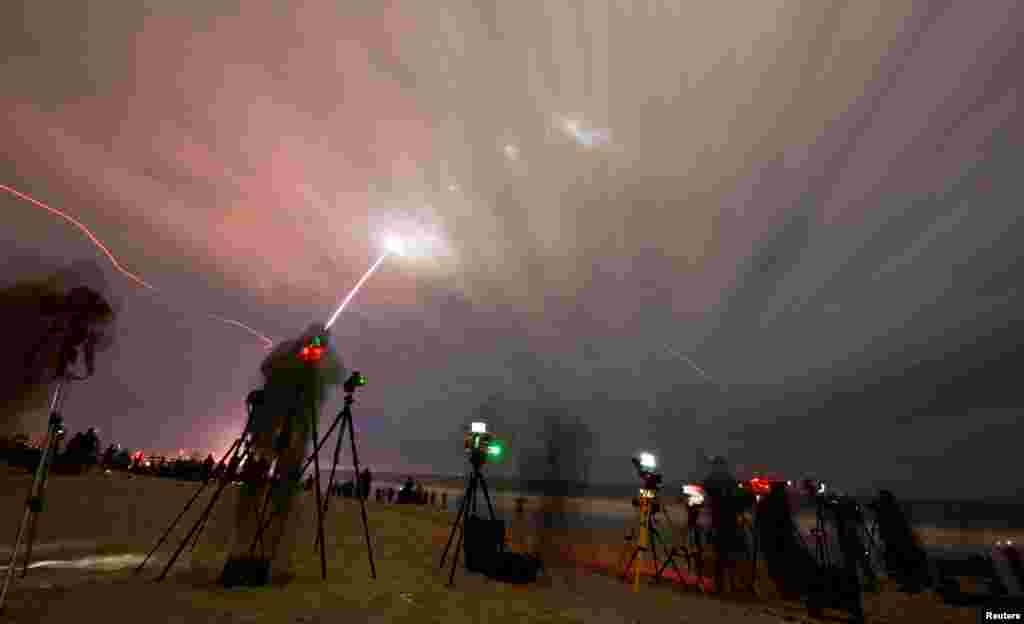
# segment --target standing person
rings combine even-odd
[[[430,496],[430,503],[431,507],[436,507],[437,493],[436,491],[431,491]]]
[[[716,558],[715,569],[715,593],[724,593],[726,581],[731,579],[735,574],[735,557],[740,547],[741,536],[738,529],[737,520],[739,511],[737,498],[738,482],[729,469],[727,461],[721,456],[712,459],[712,468],[703,485],[708,495],[713,529],[713,544]]]
[[[116,451],[115,445],[110,444],[104,453],[102,461],[102,467],[106,469],[111,468],[114,458]]]
[[[203,463],[201,473],[201,478],[204,483],[208,482],[213,474],[215,462],[211,452],[208,456]]]
[[[557,576],[570,591],[576,591],[576,564],[559,546],[566,541],[569,527],[568,498],[579,485],[585,482],[588,471],[589,449],[594,445],[593,434],[585,423],[568,413],[568,407],[553,403],[552,407],[537,410],[541,428],[537,436],[541,446],[533,452],[520,455],[519,473],[528,481],[540,486],[539,515],[540,524],[533,549],[543,563],[545,574],[539,581],[546,585],[552,584]],[[553,393],[545,393],[553,402],[558,400]]]
[[[409,476],[398,493],[398,503],[411,503],[413,500],[415,485],[413,478]]]
[[[364,500],[368,499],[371,490],[372,478],[372,474],[369,468],[365,467],[359,477],[360,485],[360,495]]]
[[[415,503],[421,505],[424,501],[424,488],[421,482],[420,484],[417,484],[415,498]]]
[[[395,492],[393,487],[389,487],[387,490],[387,503],[390,504],[393,502]]]

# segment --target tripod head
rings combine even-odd
[[[464,436],[464,451],[469,457],[471,464],[477,469],[486,462],[499,460],[504,452],[503,443],[492,433],[487,431],[487,425],[482,422],[474,422]]]
[[[663,474],[654,471],[654,460],[653,455],[645,453],[639,458],[634,456],[631,461],[642,483],[641,496],[646,491],[651,492],[650,496],[645,496],[651,498],[655,497],[663,481]]]
[[[346,395],[346,402],[353,395],[358,388],[367,385],[367,379],[360,371],[353,371],[347,380],[343,383],[343,389]]]

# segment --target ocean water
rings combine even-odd
[[[1024,501],[1018,500],[986,501],[954,500],[940,501],[902,500],[897,499],[912,525],[951,530],[1013,530],[1024,531]],[[556,492],[575,497],[616,498],[627,498],[636,495],[637,484],[556,485],[534,482],[525,482],[487,477],[489,489],[492,496],[506,496],[513,494],[536,496]],[[574,524],[597,528],[620,526],[624,515],[599,513],[573,512]],[[383,474],[374,479],[373,487],[401,487],[406,477],[397,475]],[[414,479],[434,482],[452,477],[412,475]],[[662,491],[663,496],[674,496],[678,486],[667,485]],[[458,511],[458,497],[449,497],[448,506],[451,511]],[[337,475],[337,480],[341,481],[350,478],[351,470],[345,476]],[[871,498],[857,498],[863,506],[870,502]],[[326,473],[322,484],[326,489]]]

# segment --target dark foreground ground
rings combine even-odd
[[[97,474],[84,477],[53,477],[48,494],[47,507],[41,517],[34,561],[44,565],[31,569],[27,579],[16,579],[0,622],[138,622],[148,624],[163,622],[274,623],[297,622],[496,622],[657,622],[661,623],[810,621],[801,606],[774,600],[769,582],[761,583],[762,600],[739,595],[711,598],[671,583],[642,584],[639,593],[600,570],[583,567],[583,562],[613,567],[622,555],[621,531],[571,531],[551,538],[562,545],[560,560],[542,582],[526,586],[507,585],[457,571],[455,589],[446,588],[447,574],[437,568],[453,515],[423,507],[368,504],[378,578],[371,579],[357,503],[339,499],[327,519],[328,581],[320,581],[319,560],[312,547],[315,534],[313,513],[306,514],[304,530],[309,536],[308,554],[301,553],[296,580],[284,587],[225,591],[213,582],[221,565],[228,531],[224,512],[230,510],[230,500],[222,503],[194,554],[185,556],[166,581],[154,583],[162,561],[151,562],[141,577],[131,571],[194,492],[197,485],[160,479]],[[975,617],[974,610],[947,607],[933,593],[914,596],[887,591],[864,597],[870,622],[971,622]],[[31,477],[6,472],[0,465],[0,552],[6,565]],[[513,523],[512,540],[517,547],[539,543],[535,528]],[[161,553],[164,558],[199,514],[194,507]],[[845,621],[842,613],[828,613],[828,621]],[[50,562],[77,561],[62,567]]]

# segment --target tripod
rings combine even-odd
[[[747,521],[745,517],[741,514],[741,526],[751,534],[751,557],[752,567],[750,583],[748,589],[755,597],[759,597],[757,590],[758,568],[758,562],[760,546],[760,532],[758,527],[757,506],[756,503],[752,510],[751,520]]]
[[[351,405],[354,400],[354,396],[350,393],[345,395],[345,405],[339,415],[341,422],[341,427],[339,431],[334,454],[332,467],[328,481],[328,487],[333,486],[335,476],[340,457],[344,434],[347,426],[351,445],[354,475],[357,481],[360,473],[358,455],[352,422]],[[371,577],[376,578],[375,566],[374,562],[365,503],[365,498],[360,490],[358,498],[360,503],[361,516],[368,553],[368,557],[371,570]],[[319,532],[314,548],[320,549],[322,557],[324,553],[323,542],[323,533]],[[329,491],[323,502],[322,515],[326,516],[329,506],[331,495]]]
[[[229,467],[222,476],[213,496],[201,515],[172,557],[158,579],[162,580],[181,553],[188,541],[193,538],[193,549],[198,542],[202,531],[205,527],[209,514],[225,487],[233,481],[237,467],[250,451],[248,440],[248,435],[251,429],[254,405],[252,401],[248,402],[249,416],[247,423],[241,434],[232,444],[216,466],[223,465],[227,458],[231,456]],[[168,538],[175,527],[214,479],[211,475],[209,480],[203,482],[175,519],[170,524],[144,559],[135,570],[135,574],[140,573],[150,559]]]
[[[676,532],[664,507],[658,500],[656,491],[648,490],[642,490],[639,498],[635,500],[639,509],[639,529],[636,543],[633,547],[629,558],[624,567],[623,580],[628,579],[631,567],[634,572],[634,591],[639,591],[639,581],[641,561],[640,556],[642,552],[649,552],[656,568],[655,582],[659,582],[668,566],[672,565],[679,578],[683,578],[682,572],[675,561],[675,557],[681,554],[676,546],[671,546],[665,542],[657,525],[656,514],[660,511],[663,515],[672,532]],[[664,563],[659,565],[657,547],[660,542],[665,554]],[[626,542],[633,542],[633,533],[625,537]]]
[[[465,536],[465,519],[471,511],[475,515],[477,508],[477,501],[476,497],[478,485],[482,489],[491,520],[496,521],[495,511],[490,498],[486,481],[480,469],[484,461],[483,452],[478,449],[473,449],[470,454],[471,471],[468,480],[467,486],[440,562],[440,570],[444,568],[446,558],[457,530],[459,535],[452,561],[449,579],[449,587],[454,586],[454,578],[459,552]]]
[[[825,498],[819,494],[816,498],[816,524],[815,528],[812,532],[815,538],[815,556],[819,566],[824,572],[830,572],[832,567],[832,560],[829,541],[826,527]]]
[[[49,471],[60,439],[64,433],[61,412],[71,378],[65,370],[67,364],[62,364],[61,371],[52,399],[45,445],[38,463],[12,553],[7,569],[7,573],[0,594],[0,611],[2,611],[15,568],[18,551],[27,533],[25,558],[23,563],[21,577],[25,578],[29,566],[38,518],[43,509],[45,492]]]
[[[345,429],[348,429],[353,457],[353,467],[358,478],[359,472],[358,452],[355,438],[351,406],[354,401],[355,389],[365,384],[365,378],[356,370],[344,384],[344,406],[326,433],[316,444],[312,454],[306,460],[299,473],[300,477],[304,474],[310,463],[314,463],[317,495],[318,529],[314,547],[320,551],[322,579],[326,580],[326,555],[324,545],[323,517],[327,512],[330,494],[321,502],[320,495],[318,454],[335,428],[340,426],[329,483],[332,483],[337,467]],[[250,558],[254,556],[258,544],[263,545],[262,536],[280,512],[276,509],[266,516],[266,512],[273,490],[269,490],[259,517],[259,527],[249,549]],[[361,515],[371,571],[371,577],[376,579],[376,573],[365,503],[365,499],[360,496]],[[314,440],[316,440],[316,418],[313,424]]]
[[[687,541],[686,556],[688,569],[696,574],[698,591],[703,592],[705,579],[704,570],[704,530],[698,525],[698,519],[703,508],[703,503],[695,505],[687,504]]]

